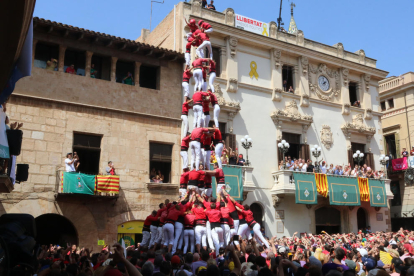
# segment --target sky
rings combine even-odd
[[[294,15],[298,29],[303,31],[306,38],[329,45],[333,45],[341,41],[346,51],[354,52],[363,49],[367,56],[377,60],[377,68],[390,72],[388,76],[397,76],[410,71],[414,71],[414,53],[412,28],[414,24],[414,17],[411,13],[414,9],[414,0],[403,0],[397,1],[383,0],[283,0],[282,18],[287,30],[290,20],[290,5],[292,1],[296,4]],[[135,39],[140,36],[142,28],[150,29],[151,0],[101,0],[97,1],[87,0],[37,0],[34,13],[35,16],[82,28],[130,39]],[[214,4],[219,12],[229,7],[233,8],[236,14],[243,15],[264,22],[277,21],[279,13],[280,0],[216,0]],[[152,30],[171,11],[178,0],[164,0],[163,4],[153,3],[152,24]]]

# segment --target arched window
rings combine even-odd
[[[263,223],[263,210],[260,204],[256,203],[254,203],[250,205],[250,209],[253,213],[254,218],[256,222],[263,226],[262,221]]]
[[[69,243],[79,245],[78,241],[78,236],[77,231],[72,222],[65,217],[57,214],[44,214],[36,218],[35,217],[36,227],[36,233],[37,231],[36,241],[38,244],[45,245],[53,244],[56,245],[62,245],[66,246],[66,243]]]
[[[357,212],[357,222],[358,230],[362,230],[366,229],[367,225],[367,218],[365,210],[361,207],[360,207]]]

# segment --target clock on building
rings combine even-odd
[[[319,76],[318,81],[319,86],[321,90],[326,91],[328,91],[330,87],[330,84],[328,79],[324,76]]]

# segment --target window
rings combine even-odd
[[[385,150],[386,154],[386,155],[390,155],[394,158],[397,158],[396,145],[396,143],[395,134],[391,134],[384,137],[385,138],[386,148]]]
[[[81,51],[71,50],[67,49],[65,52],[64,67],[64,71],[65,73],[68,66],[74,65],[74,68],[77,75],[80,75],[85,76],[85,65],[86,61],[85,52]]]
[[[38,42],[36,45],[35,52],[34,67],[42,68],[45,69],[47,61],[49,61],[53,59],[58,59],[59,55],[59,46],[57,45],[51,45]],[[57,67],[55,70],[57,71]]]
[[[395,108],[394,107],[394,102],[392,98],[390,99],[388,99],[388,103],[389,109]]]
[[[141,65],[140,70],[139,82],[140,86],[146,88],[159,90],[160,76],[160,68],[156,66],[153,66]]]
[[[171,174],[172,152],[172,145],[152,142],[150,144],[150,178],[151,182],[159,181],[159,183],[170,183],[171,179]],[[157,178],[163,178],[162,182]],[[154,180],[154,178],[157,179],[158,180]]]
[[[294,70],[293,66],[283,65],[282,70],[282,77],[283,89],[286,93],[288,91],[291,86],[294,90],[295,88],[293,85],[293,70]]]
[[[111,57],[104,57],[96,55],[93,55],[92,58],[91,62],[91,66],[93,65],[95,70],[96,70],[95,78],[100,79],[106,80],[110,81],[111,61]]]
[[[220,77],[221,69],[221,63],[220,48],[218,47],[212,47],[213,55],[213,59],[216,63],[216,76],[219,77]],[[209,52],[207,48],[206,53],[206,57],[209,57]]]
[[[300,140],[302,135],[298,134],[282,132],[282,140],[286,140],[286,142],[288,142],[290,146],[288,152],[284,154],[286,155],[284,156],[290,156],[292,160],[295,158],[299,158],[299,152],[301,148],[301,144]]]
[[[391,192],[393,193],[394,197],[390,202],[391,206],[401,206],[401,201],[400,186],[399,181],[391,181],[390,186]]]
[[[83,173],[99,175],[100,152],[102,150],[100,149],[102,137],[101,135],[91,134],[78,133],[74,133],[73,140],[73,152],[78,154],[79,158],[79,162],[80,164],[78,170]]]
[[[135,67],[135,63],[131,62],[120,61],[118,60],[116,64],[116,82],[130,85],[134,85],[135,80],[134,77]]]
[[[359,150],[362,153],[364,153],[364,156],[360,162],[359,165],[363,166],[366,162],[367,154],[365,152],[365,144],[355,143],[351,143],[351,146],[352,154]],[[357,163],[356,160],[353,159],[353,163],[354,165],[358,165],[358,161]],[[351,161],[350,163],[352,164]]]
[[[359,100],[358,97],[357,83],[353,82],[350,82],[349,85],[349,93],[350,103],[352,106],[356,106],[355,103]]]
[[[381,111],[385,111],[386,110],[386,106],[385,101],[383,101],[380,103],[381,107]]]

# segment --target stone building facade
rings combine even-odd
[[[393,158],[401,158],[404,147],[410,153],[414,144],[414,72],[409,72],[399,76],[391,76],[379,82],[380,107],[383,114],[381,118],[384,149],[383,154],[387,155]],[[390,207],[393,230],[403,227],[405,228],[414,229],[414,207],[413,203],[414,197],[414,189],[412,185],[404,180],[405,170],[397,171],[393,171],[392,166],[388,165],[388,174],[391,181],[391,189],[394,193],[394,198],[391,202],[391,207]]]
[[[27,182],[16,184],[12,193],[0,195],[0,213],[29,213],[42,222],[38,227],[38,236],[40,240],[60,234],[67,240],[49,240],[54,243],[72,242],[87,247],[96,246],[97,240],[104,240],[107,244],[117,241],[118,226],[126,222],[143,220],[167,198],[175,199],[178,193],[181,116],[181,80],[183,57],[180,53],[121,38],[82,29],[42,19],[34,18],[33,68],[31,76],[19,81],[7,105],[7,114],[12,122],[24,122],[22,151],[16,162],[29,164],[29,178]],[[66,154],[77,150],[85,152],[80,160],[84,170],[100,174],[104,173],[109,161],[113,162],[120,177],[120,196],[101,196],[61,195],[60,190],[60,175],[65,168],[64,161]],[[171,151],[168,156],[163,155],[163,172],[169,183],[151,183],[149,173],[151,165],[157,154],[151,147],[166,145]],[[98,137],[99,146],[91,149],[86,145],[79,146],[76,141],[77,137],[91,141]],[[134,82],[130,85],[121,82],[129,70],[133,76]],[[44,68],[51,59],[57,59],[57,68],[51,71]],[[76,75],[64,72],[70,64],[75,64]],[[98,151],[97,158],[91,159],[86,152]],[[95,78],[91,77],[91,65],[98,71]],[[96,169],[87,164],[95,163]]]
[[[249,160],[254,168],[252,180],[244,203],[259,206],[255,218],[263,221],[268,235],[291,235],[295,232],[316,232],[319,226],[330,226],[330,221],[317,221],[316,217],[323,210],[340,218],[337,227],[342,232],[356,231],[369,225],[376,231],[390,229],[390,216],[388,208],[374,208],[364,201],[360,207],[332,206],[319,196],[317,205],[296,205],[294,199],[295,187],[290,181],[291,172],[278,169],[283,156],[276,145],[283,139],[292,144],[288,154],[294,157],[315,160],[310,151],[310,146],[317,144],[322,148],[321,158],[335,165],[354,164],[353,154],[357,149],[366,154],[364,162],[374,169],[380,169],[379,156],[383,148],[381,129],[381,114],[378,89],[379,83],[388,73],[376,67],[376,60],[368,57],[363,49],[352,52],[346,51],[342,42],[331,46],[304,38],[304,31],[299,29],[295,34],[277,31],[277,23],[262,22],[237,14],[236,10],[228,8],[221,12],[202,9],[200,0],[193,0],[188,3],[180,2],[159,25],[150,32],[144,29],[137,41],[152,44],[185,53],[186,41],[183,36],[190,31],[184,19],[204,20],[212,25],[213,32],[209,33],[214,59],[217,63],[217,76],[214,87],[219,99],[230,108],[221,110],[219,121],[224,132],[234,137],[227,146],[238,148],[240,153],[246,154],[239,141],[247,134],[253,139],[253,146],[249,151]],[[388,182],[386,186],[388,199],[392,198]],[[291,85],[295,93],[286,92]],[[191,51],[192,60],[195,55],[194,47]],[[194,81],[189,89],[193,91]],[[260,25],[264,29],[256,30]]]

